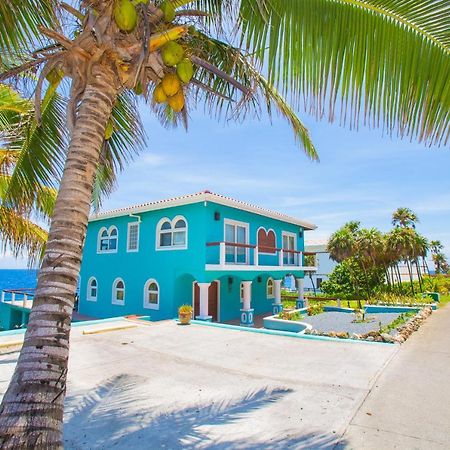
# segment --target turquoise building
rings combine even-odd
[[[313,224],[210,192],[206,192],[119,209],[93,216],[89,221],[81,268],[79,312],[90,317],[101,318],[129,315],[149,315],[152,321],[176,317],[179,305],[193,304],[195,318],[223,322],[239,319],[242,325],[253,325],[253,315],[281,310],[281,282],[286,275],[291,274],[296,278],[302,303],[304,271],[315,269],[303,266],[304,232],[316,228]]]

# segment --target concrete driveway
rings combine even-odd
[[[65,441],[67,449],[175,449],[182,448],[247,449],[332,448],[342,436],[380,373],[400,347],[392,345],[315,341],[194,325],[183,327],[169,321],[83,336],[82,331],[92,331],[107,327],[103,324],[73,328],[66,414]],[[0,356],[0,390],[5,390],[17,357],[17,352],[11,351]],[[107,326],[130,326],[130,322],[121,321]]]

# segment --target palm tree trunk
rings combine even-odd
[[[312,276],[312,272],[309,272],[309,277],[313,288],[314,296],[318,295],[317,294],[316,289]]]
[[[416,269],[418,277],[419,284],[420,290],[420,292],[423,292],[423,289],[422,276],[420,268],[419,260],[417,257],[415,260]]]
[[[410,283],[412,292],[412,295],[415,295],[415,292],[413,283],[412,268],[408,259],[405,260],[408,270],[410,279]]]
[[[52,220],[45,254],[38,278],[37,288],[22,350],[13,376],[0,408],[0,445],[1,449],[62,448],[63,403],[65,398],[69,351],[69,337],[73,307],[89,213],[95,172],[97,167],[105,131],[118,91],[113,72],[107,67],[98,65],[93,68],[92,76],[85,90],[73,132]]]

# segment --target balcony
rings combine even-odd
[[[32,308],[35,291],[34,289],[4,289],[1,293],[0,301],[6,304],[28,310]]]
[[[250,244],[236,243],[222,241],[220,242],[210,242],[206,244],[207,248],[207,262],[205,268],[208,271],[227,270],[240,271],[257,270],[286,271],[286,269],[291,269],[297,271],[316,271],[316,267],[303,265],[304,256],[310,254],[301,251],[259,246]]]

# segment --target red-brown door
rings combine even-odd
[[[209,302],[208,305],[208,313],[212,318],[213,322],[218,320],[218,283],[214,281],[211,284],[208,291]],[[199,287],[197,283],[195,283],[194,288],[194,318],[200,314],[200,306],[199,301],[200,291]]]

